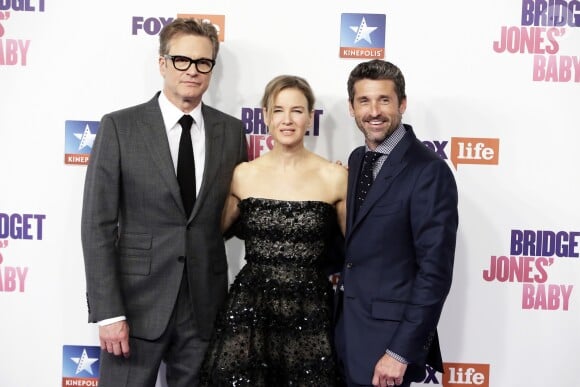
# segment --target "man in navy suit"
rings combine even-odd
[[[458,223],[458,195],[454,176],[446,162],[417,139],[411,126],[400,123],[406,108],[405,82],[401,70],[391,63],[379,59],[357,64],[348,78],[349,109],[365,139],[365,145],[357,148],[351,153],[348,163],[349,168],[345,262],[337,292],[338,305],[336,332],[336,344],[348,386],[409,386],[411,382],[424,380],[426,363],[442,373],[443,369],[436,327],[451,284]]]

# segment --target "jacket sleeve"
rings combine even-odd
[[[81,226],[81,236],[85,265],[87,293],[87,302],[89,310],[89,322],[95,322],[112,317],[121,316],[125,314],[120,285],[116,252],[117,231],[121,184],[120,160],[120,151],[115,122],[111,116],[105,115],[102,119],[91,153],[85,179]]]
[[[411,194],[410,209],[411,226],[417,269],[409,302],[405,310],[404,317],[388,348],[411,362],[423,363],[436,334],[436,329],[445,300],[451,287],[458,222],[458,195],[455,180],[450,169],[443,160],[437,160],[426,164],[420,173]]]

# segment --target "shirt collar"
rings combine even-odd
[[[383,142],[378,145],[374,151],[386,155],[390,154],[395,147],[403,137],[406,132],[406,130],[401,122],[392,134],[390,134]],[[365,150],[370,151],[369,145],[365,145]]]
[[[158,99],[159,104],[165,127],[168,132],[174,128],[177,124],[179,120],[184,114],[181,110],[177,108],[174,104],[170,102],[163,92],[161,92]],[[189,113],[193,118],[197,127],[201,130],[203,127],[203,118],[201,110],[202,106],[202,103],[200,103]]]

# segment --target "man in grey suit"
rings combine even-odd
[[[163,90],[146,103],[111,113],[103,117],[91,154],[85,183],[81,230],[86,273],[89,322],[98,323],[101,348],[100,386],[154,386],[161,361],[165,362],[168,387],[197,386],[199,369],[212,330],[215,316],[227,293],[227,265],[224,241],[220,229],[220,220],[234,167],[247,159],[247,149],[242,121],[203,104],[202,97],[209,85],[219,46],[217,31],[213,25],[192,19],[176,19],[160,32],[159,68],[164,81]],[[184,174],[190,183],[190,193],[177,181],[185,144],[194,157]],[[181,119],[190,114],[189,125]]]

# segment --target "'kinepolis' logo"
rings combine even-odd
[[[382,59],[385,57],[385,46],[386,14],[373,14],[343,13],[341,16],[340,39],[340,49],[339,58]]]

